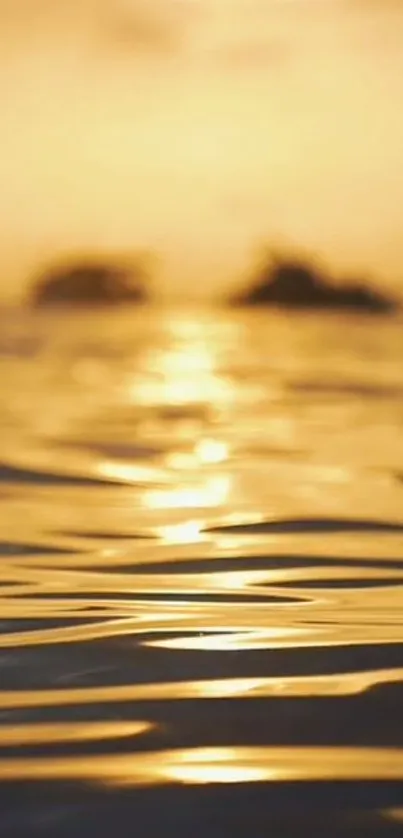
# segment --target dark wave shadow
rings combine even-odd
[[[34,469],[28,469],[2,463],[0,463],[0,481],[7,483],[26,483],[47,486],[61,486],[94,487],[123,485],[127,486],[127,482],[122,481],[76,475],[60,474]]]
[[[403,524],[392,522],[386,522],[374,520],[368,520],[341,518],[303,518],[278,521],[266,521],[251,523],[230,524],[204,528],[206,532],[225,532],[237,534],[244,534],[297,533],[326,533],[349,532],[366,532],[403,533]]]

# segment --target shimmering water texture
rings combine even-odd
[[[151,311],[139,313],[49,316],[14,313],[3,320],[0,337],[0,602],[0,835],[104,836],[117,829],[120,835],[295,836],[403,835],[403,324],[399,321],[264,314],[227,316],[221,312]]]

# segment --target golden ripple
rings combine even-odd
[[[311,675],[296,677],[266,677],[223,679],[199,681],[187,681],[91,687],[68,689],[0,692],[0,710],[8,710],[22,708],[51,707],[105,703],[122,703],[140,701],[170,701],[194,699],[257,698],[319,697],[350,696],[361,694],[373,688],[386,684],[403,682],[403,668],[323,675]]]
[[[393,749],[340,747],[336,748],[314,747],[240,747],[222,748],[213,747],[184,750],[160,751],[150,753],[110,754],[106,757],[98,756],[0,760],[0,781],[82,781],[106,786],[141,787],[171,784],[192,785],[239,784],[256,782],[333,781],[373,781],[378,780],[401,781],[403,777],[403,751]]]
[[[125,738],[139,735],[153,729],[152,723],[142,721],[126,722],[116,722],[85,722],[32,724],[26,725],[0,726],[0,747],[18,746],[91,741],[101,741],[106,739]]]
[[[403,638],[403,622],[400,587],[396,586],[357,589],[317,589],[268,588],[265,596],[237,601],[223,594],[219,602],[203,601],[203,593],[210,594],[215,590],[204,583],[204,590],[173,587],[171,599],[163,597],[170,589],[154,591],[153,596],[136,598],[135,589],[131,596],[101,597],[88,596],[13,597],[11,593],[2,599],[2,617],[0,647],[11,647],[66,643],[131,635],[135,641],[144,645],[172,649],[210,650],[263,649],[367,645],[400,644]],[[73,621],[73,625],[48,627],[45,621],[54,620]],[[24,622],[28,619],[38,620],[36,627],[24,631]],[[153,639],[141,639],[146,634],[156,635]]]

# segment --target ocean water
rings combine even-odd
[[[398,320],[263,313],[147,309],[121,313],[55,315],[6,312],[0,321],[0,835],[13,836],[185,836],[270,836],[277,837],[403,836],[403,322]]]

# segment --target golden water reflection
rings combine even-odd
[[[378,670],[348,673],[341,672],[326,676],[274,677],[227,679],[187,682],[187,681],[107,686],[73,689],[66,687],[62,689],[29,691],[4,692],[0,694],[0,710],[8,710],[22,708],[76,706],[103,703],[121,703],[141,701],[172,701],[192,699],[214,700],[234,697],[249,699],[262,697],[271,698],[333,697],[359,695],[379,685],[399,683],[403,680],[403,667],[392,670]],[[145,723],[139,721],[139,733]]]
[[[5,384],[0,395],[0,468],[3,517],[0,526],[0,639],[2,682],[0,690],[0,780],[77,780],[114,786],[274,783],[291,780],[403,780],[400,718],[393,717],[403,683],[400,651],[403,640],[402,593],[403,583],[401,326],[377,327],[351,322],[340,343],[340,322],[291,318],[157,314],[134,320],[82,321],[75,332],[39,333],[39,357],[2,359]],[[222,745],[223,718],[235,707],[238,720]],[[335,740],[333,716],[353,721],[343,728],[345,748]],[[361,713],[371,718],[364,739],[352,738]],[[267,707],[264,725],[257,710]],[[281,712],[286,722],[276,730]]]
[[[403,752],[391,749],[334,747],[330,748],[257,747],[251,748],[234,747],[230,748],[207,748],[140,754],[113,754],[104,759],[97,756],[0,760],[0,780],[4,782],[16,780],[81,781],[109,786],[130,787],[141,787],[171,784],[198,785],[309,781],[372,781],[380,779],[400,782],[403,778]]]
[[[0,735],[0,748],[12,746],[26,746],[38,744],[67,743],[94,741],[125,738],[139,735],[152,729],[152,725],[147,722],[117,722],[53,723],[22,725],[15,725],[11,727],[2,727]]]

